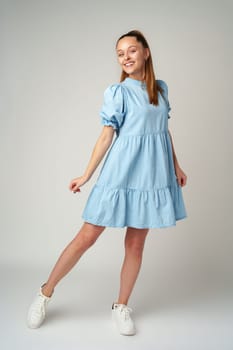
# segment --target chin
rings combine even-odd
[[[131,75],[135,74],[136,72],[134,70],[126,69],[123,68],[123,70],[126,74]]]

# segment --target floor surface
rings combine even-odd
[[[232,298],[233,287],[227,278],[205,278],[191,274],[187,276],[181,274],[164,272],[153,278],[147,273],[139,277],[129,306],[133,308],[133,316],[138,332],[134,337],[120,336],[111,321],[111,304],[114,300],[118,286],[116,271],[110,271],[106,265],[105,271],[92,270],[83,268],[72,272],[60,283],[49,305],[49,310],[45,323],[37,330],[28,329],[25,323],[28,308],[37,290],[39,281],[43,281],[45,274],[45,269],[30,269],[18,266],[14,267],[5,266],[1,271],[1,311],[0,316],[1,328],[1,348],[5,350],[12,349],[48,350],[103,349],[114,349],[203,350],[233,350],[233,302]]]

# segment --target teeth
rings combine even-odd
[[[129,66],[133,65],[133,63],[127,63],[124,65]]]

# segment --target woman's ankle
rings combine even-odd
[[[50,287],[46,284],[48,283],[44,283],[41,287],[41,291],[43,295],[50,298],[53,294],[54,290],[55,289],[48,288]]]
[[[117,304],[128,305],[128,300],[119,298],[117,302],[116,301]]]

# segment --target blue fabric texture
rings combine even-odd
[[[156,80],[163,90],[163,94],[158,93],[159,101],[158,106],[150,104],[145,83],[131,78],[126,78],[123,82],[111,85],[104,91],[104,101],[100,112],[101,124],[114,127],[116,136],[106,156],[102,167],[87,200],[82,216],[85,221],[96,225],[112,227],[160,228],[176,225],[176,221],[186,218],[187,214],[183,198],[182,189],[177,180],[174,167],[171,139],[168,130],[169,113],[171,109],[168,98],[168,86],[163,80]]]

